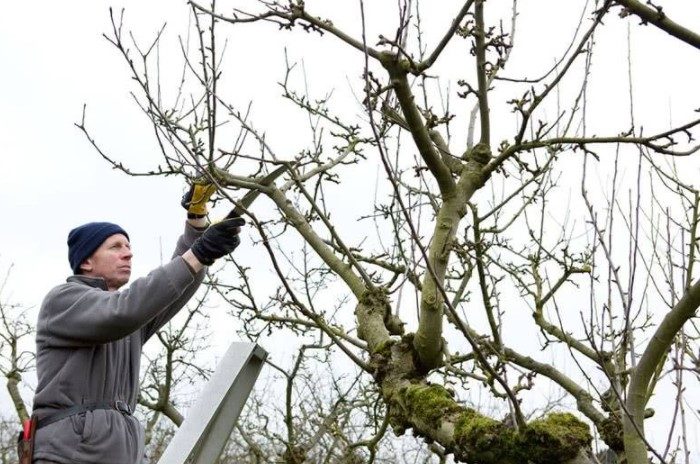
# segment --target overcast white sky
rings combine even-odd
[[[0,231],[0,274],[14,263],[8,297],[27,306],[38,306],[45,293],[68,276],[66,234],[72,227],[96,219],[119,223],[130,233],[135,252],[134,276],[142,275],[160,263],[160,242],[166,258],[180,230],[183,214],[178,202],[184,187],[176,178],[132,178],[110,169],[72,124],[80,120],[83,102],[88,104],[88,124],[100,144],[116,158],[137,167],[154,166],[159,162],[156,145],[147,122],[128,96],[133,87],[123,60],[101,35],[110,30],[108,7],[126,8],[126,26],[140,39],[148,39],[165,21],[171,38],[186,31],[189,11],[183,0],[43,1],[3,2],[0,24],[0,204],[2,215]],[[281,107],[275,83],[283,77],[282,46],[286,41],[292,58],[304,58],[313,85],[349,96],[345,79],[355,80],[361,72],[361,56],[338,46],[331,37],[311,40],[301,34],[277,34],[276,26],[248,28],[233,36],[228,46],[233,99],[242,104],[254,98],[259,124],[272,132],[279,148],[281,139],[288,136],[290,155],[303,146],[295,142],[295,126]],[[670,120],[684,121],[700,103],[697,85],[700,53],[651,28],[633,28],[635,67],[636,110],[648,133],[667,128]],[[626,83],[619,71],[626,49],[625,21],[611,15],[600,40],[605,41],[594,67],[596,97],[591,100],[591,108],[600,111],[600,118],[591,122],[593,133],[616,133],[628,127],[628,108],[611,102],[625,101]],[[512,70],[525,69],[525,63],[541,63],[540,70],[550,65],[566,45],[580,6],[569,12],[571,2],[522,2],[522,23],[541,27],[523,27],[517,32],[525,50],[537,50],[537,54],[512,55]],[[357,2],[320,2],[316,10],[359,35]],[[700,31],[700,1],[669,0],[662,3],[670,14],[682,10],[679,20]],[[371,17],[369,29],[392,36],[394,25],[384,27],[381,14]],[[459,2],[442,1],[436,24],[444,23]],[[163,51],[167,68],[176,58],[178,50]],[[612,78],[604,78],[607,66],[618,69]],[[241,257],[256,261],[250,250],[241,250]],[[349,98],[348,114],[360,113]],[[395,2],[384,1],[381,8],[394,8]],[[227,2],[218,2],[221,11],[227,11]],[[449,57],[440,66],[451,66]],[[218,26],[225,33],[229,25]],[[369,41],[376,42],[376,32]]]

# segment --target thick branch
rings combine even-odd
[[[658,28],[697,49],[700,49],[700,35],[691,30],[687,29],[679,24],[669,19],[660,7],[657,9],[649,7],[636,0],[615,0],[615,2],[625,7],[630,12],[636,15],[642,19],[644,23],[651,23]]]
[[[294,228],[302,235],[305,240],[316,252],[319,256],[348,286],[353,293],[358,299],[362,297],[365,291],[365,286],[363,280],[354,273],[350,264],[345,263],[336,256],[332,249],[326,245],[321,237],[317,235],[311,226],[301,213],[293,207],[286,197],[280,190],[273,186],[266,192],[270,198],[284,214]]]
[[[407,428],[412,428],[414,435],[421,436],[440,444],[447,451],[454,454],[456,461],[484,464],[518,464],[528,462],[540,464],[554,464],[594,462],[585,458],[591,439],[589,427],[568,413],[555,413],[530,422],[520,429],[516,429],[457,403],[450,392],[442,386],[408,380],[402,371],[409,369],[412,364],[410,352],[405,350],[409,347],[402,342],[391,346],[392,370],[382,382],[382,393],[389,408],[390,419],[395,432],[400,433]]]
[[[603,413],[597,410],[594,405],[592,396],[578,383],[567,376],[550,364],[541,363],[528,356],[524,356],[509,348],[504,347],[503,352],[507,359],[522,367],[526,368],[548,378],[557,384],[569,393],[576,401],[577,409],[581,412],[595,424],[598,425],[602,424],[605,419]]]
[[[685,294],[675,307],[666,315],[649,342],[636,368],[633,372],[630,381],[626,404],[627,413],[623,419],[625,448],[629,464],[647,464],[647,449],[642,437],[644,429],[644,411],[646,406],[649,383],[660,362],[664,359],[676,336],[687,321],[694,316],[700,304],[700,280],[698,280]]]
[[[21,379],[20,373],[15,373],[7,376],[7,384],[6,384],[8,392],[12,400],[15,409],[21,422],[29,418],[29,415],[23,400],[19,391],[18,385]]]
[[[451,172],[436,149],[430,137],[428,130],[416,105],[414,96],[411,92],[407,77],[406,70],[401,67],[401,61],[397,62],[397,58],[387,54],[381,62],[389,73],[397,97],[410,132],[421,156],[437,182],[444,199],[450,196],[454,195],[455,185]]]
[[[425,272],[421,296],[419,325],[414,341],[414,345],[421,361],[425,368],[432,368],[437,366],[441,358],[442,344],[442,322],[444,301],[440,289],[444,289],[444,280],[452,245],[459,223],[466,213],[466,203],[483,183],[483,177],[481,171],[483,165],[475,160],[470,160],[465,166],[458,182],[456,190],[458,195],[444,198],[437,216],[428,254],[431,272]]]
[[[160,412],[170,419],[175,425],[179,427],[182,423],[184,421],[184,417],[182,415],[172,403],[168,402],[162,405],[156,403],[152,403],[146,400],[141,396],[138,401],[139,404],[147,408],[156,412]]]

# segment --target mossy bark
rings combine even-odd
[[[413,434],[438,443],[458,461],[477,464],[520,464],[530,462],[534,464],[559,464],[592,463],[588,456],[592,437],[588,426],[570,413],[554,413],[530,422],[519,431],[505,423],[486,416],[457,402],[450,391],[439,385],[432,385],[418,375],[411,336],[405,336],[401,341],[388,344],[375,354],[384,364],[380,375],[375,376],[387,405],[392,426],[395,432],[400,433],[409,428],[413,430]]]

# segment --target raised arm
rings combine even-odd
[[[244,222],[241,218],[228,218],[206,230],[208,224],[206,203],[213,192],[210,184],[193,184],[188,193],[183,197],[182,206],[188,210],[188,218],[185,232],[179,239],[172,259],[181,255],[193,274],[194,280],[174,302],[145,326],[142,331],[142,343],[144,343],[181,310],[194,294],[203,280],[205,272],[205,266],[213,263],[213,261],[233,251],[240,242],[238,235]]]
[[[147,276],[134,280],[127,290],[110,292],[78,282],[70,282],[58,287],[48,294],[41,310],[37,330],[37,342],[55,346],[82,346],[115,341],[137,331],[161,312],[173,304],[194,281],[194,277],[183,258],[178,257],[171,262],[152,271]]]

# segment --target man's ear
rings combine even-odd
[[[92,271],[93,267],[92,259],[88,258],[80,264],[80,269],[82,273],[88,272]]]

